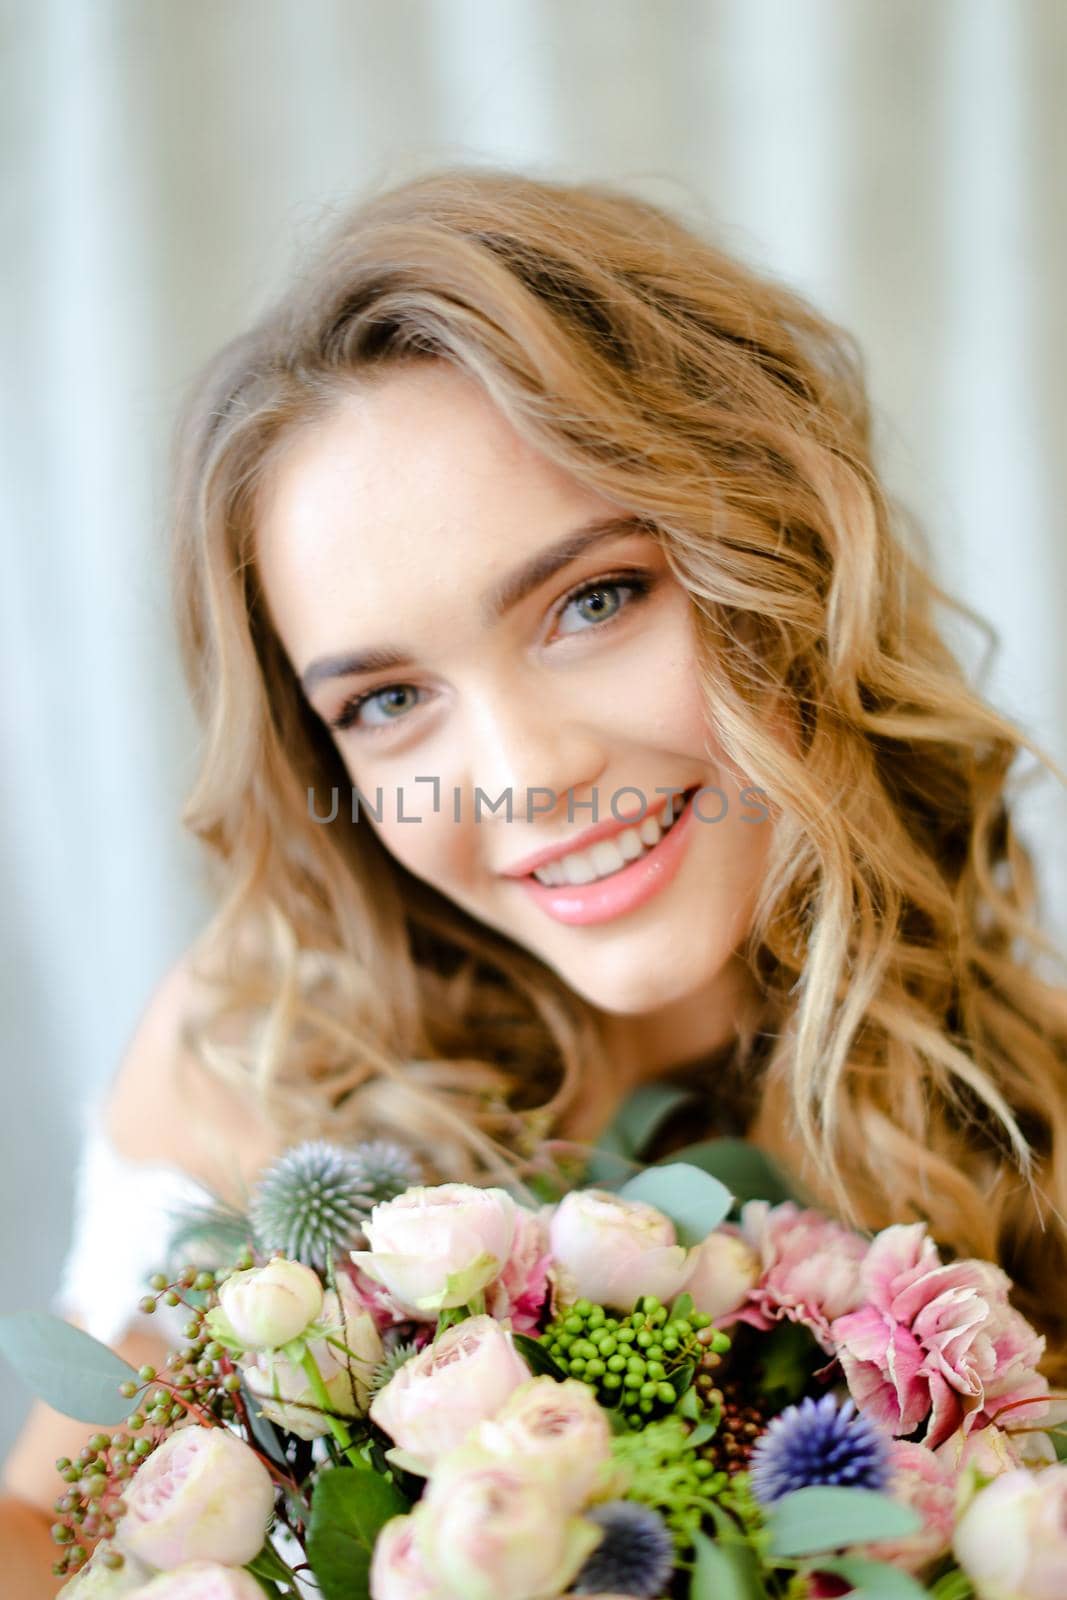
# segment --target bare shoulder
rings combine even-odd
[[[267,1120],[252,1085],[228,1080],[202,1059],[193,1042],[193,1031],[213,1011],[217,991],[202,971],[195,945],[181,955],[156,984],[135,1024],[111,1086],[105,1112],[105,1126],[117,1150],[131,1160],[163,1163],[178,1167],[223,1198],[239,1204],[260,1171],[280,1150],[282,1141]]]

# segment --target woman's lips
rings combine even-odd
[[[694,828],[691,792],[680,814],[657,845],[616,873],[587,885],[544,885],[530,875],[516,881],[546,913],[561,922],[572,925],[586,925],[609,921],[641,906],[671,882],[679,868]]]

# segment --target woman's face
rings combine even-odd
[[[371,827],[398,862],[476,918],[525,947],[602,1012],[635,1018],[683,1003],[713,1007],[747,928],[774,825],[721,754],[699,688],[691,604],[653,538],[616,505],[583,488],[520,438],[473,380],[443,362],[402,367],[340,402],[330,420],[291,439],[262,495],[258,555],[269,611],[311,706],[330,728],[353,784],[372,807],[381,789],[381,821],[360,808],[355,826]],[[668,794],[706,787],[697,812],[691,802],[663,835],[652,819],[663,816]],[[555,883],[534,878],[528,857],[572,858],[540,872]],[[596,823],[609,834],[573,853]],[[317,816],[330,816],[331,794],[314,797]],[[340,795],[341,816],[351,817],[351,795]]]

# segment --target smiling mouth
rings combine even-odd
[[[612,877],[655,849],[675,824],[698,786],[669,798],[657,816],[649,816],[607,839],[600,840],[585,849],[569,852],[524,876],[548,887],[587,885]]]

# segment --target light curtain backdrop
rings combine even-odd
[[[940,580],[994,621],[1002,640],[987,692],[1067,763],[1066,393],[1067,3],[1002,0],[31,0],[2,10],[3,421],[2,694],[5,780],[0,870],[3,906],[2,1308],[48,1304],[67,1239],[81,1100],[112,1073],[151,988],[205,917],[197,857],[175,820],[194,765],[194,731],[176,666],[166,587],[166,448],[179,395],[196,366],[277,291],[332,209],[363,192],[445,161],[492,161],[550,175],[615,180],[713,227],[723,242],[797,286],[858,335],[867,356],[886,476],[929,527]],[[1025,812],[1052,924],[1067,929],[1064,792],[1046,779]],[[19,1421],[27,1399],[0,1370],[0,1447]]]

